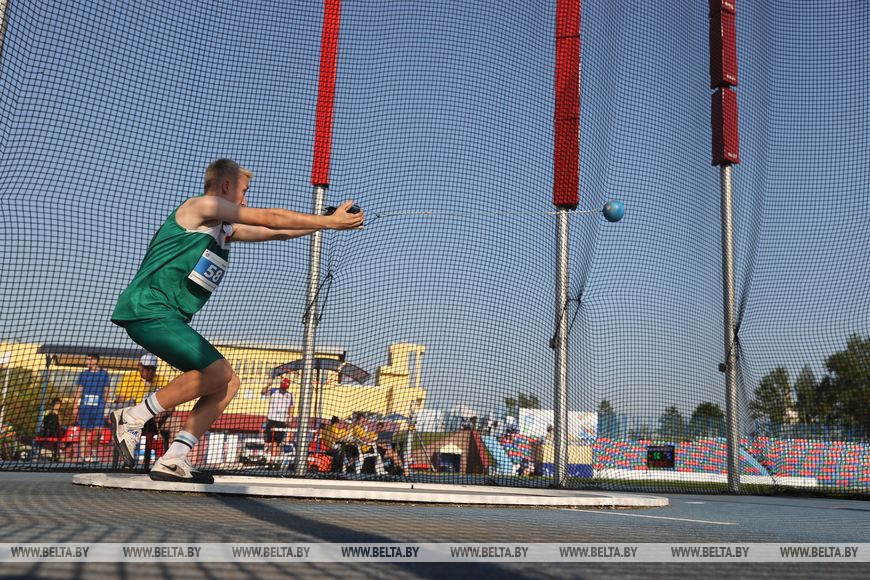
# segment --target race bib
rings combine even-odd
[[[194,268],[189,275],[188,278],[196,283],[210,292],[214,291],[228,269],[228,262],[216,254],[206,249]]]

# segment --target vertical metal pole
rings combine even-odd
[[[419,391],[421,383],[422,356],[425,351],[419,350],[416,351],[415,367],[416,373],[415,384],[415,388]]]
[[[411,475],[410,467],[411,463],[411,459],[413,439],[413,434],[416,429],[416,409],[415,402],[411,400],[407,420],[407,433],[403,461],[408,475]]]
[[[556,249],[557,266],[556,279],[556,340],[554,346],[555,353],[554,426],[554,487],[560,487],[564,485],[567,475],[567,396],[568,374],[568,315],[567,317],[569,270],[569,217],[567,208],[561,208],[557,214],[556,231],[557,242]]]
[[[2,402],[0,402],[0,427],[3,424],[5,416],[6,399],[7,395],[12,354],[12,351],[6,351],[0,358],[0,366],[4,367],[5,373],[4,384],[2,392]]]
[[[318,398],[318,406],[316,422],[316,432],[319,437],[321,423],[323,416],[324,394],[324,390],[326,379],[325,373],[323,369],[317,368],[317,381],[319,393]],[[317,449],[320,450],[319,444]]]
[[[4,384],[2,392],[2,404],[0,404],[0,425],[2,425],[4,421],[5,415],[5,410],[7,393],[8,389],[10,369],[8,364],[4,366],[5,376],[4,380]]]
[[[317,298],[321,277],[322,231],[317,231],[310,235],[308,288],[305,316],[303,322],[305,326],[303,344],[303,369],[299,400],[299,411],[295,441],[296,455],[294,475],[303,476],[307,473],[309,436],[309,426],[314,379],[314,367],[317,321]],[[313,214],[322,215],[326,190],[326,186],[314,186],[314,203]]]
[[[51,355],[46,355],[46,365],[43,374],[43,380],[40,405],[36,419],[36,423],[34,433],[38,433],[41,425],[41,421],[45,410],[45,404],[47,389],[49,378],[49,370],[51,365],[52,357]]]
[[[738,362],[736,324],[735,258],[734,247],[733,212],[733,194],[730,163],[720,165],[721,222],[724,323],[725,357],[727,443],[727,478],[729,492],[736,493],[740,491],[740,463],[739,459],[740,445],[739,408],[737,381],[737,366]]]
[[[5,36],[7,29],[7,18],[8,0],[0,0],[0,58],[2,58],[5,41]]]

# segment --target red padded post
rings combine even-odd
[[[716,165],[740,163],[739,148],[738,111],[737,94],[729,88],[719,88],[712,96],[711,116],[712,134],[712,164]]]
[[[321,45],[321,53],[316,118],[314,153],[312,172],[312,186],[328,186],[331,151],[334,103],[340,22],[341,0],[325,0]]]
[[[733,12],[719,11],[710,15],[710,70],[711,88],[738,86],[738,68],[736,30],[736,16]]]
[[[578,205],[579,191],[579,101],[580,79],[580,34],[581,0],[557,0],[556,25],[555,113],[554,126],[554,164],[553,203],[558,207],[574,209]]]

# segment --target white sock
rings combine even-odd
[[[189,452],[196,444],[198,439],[190,433],[186,431],[180,431],[176,436],[169,448],[166,452],[163,457],[168,459],[182,457],[186,456]]]
[[[126,414],[138,421],[145,422],[149,420],[156,415],[165,411],[165,410],[157,401],[156,392],[149,395],[140,403],[129,409]]]

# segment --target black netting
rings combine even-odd
[[[324,232],[316,352],[321,360],[310,395],[312,452],[333,415],[344,421],[364,412],[363,426],[391,443],[407,477],[534,486],[551,484],[555,318],[569,319],[568,485],[644,489],[725,490],[726,436],[719,167],[710,164],[709,5],[702,0],[663,3],[583,2],[579,210],[570,216],[570,301],[555,304],[556,231],[552,197],[556,2],[345,3],[342,9],[328,206],[352,197],[368,214],[364,231]],[[202,172],[213,159],[229,156],[255,172],[248,204],[312,212],[312,167],[323,5],[309,2],[19,1],[7,2],[0,69],[0,188],[2,228],[0,420],[1,469],[116,468],[107,431],[100,424],[84,432],[77,383],[88,352],[98,352],[111,380],[99,412],[107,415],[141,377],[137,363],[143,351],[109,320],[119,294],[133,277],[156,230],[177,205],[202,191]],[[858,2],[801,3],[744,0],[737,6],[741,164],[733,166],[739,371],[740,466],[744,484],[866,493],[870,487],[870,271],[868,264],[868,101],[864,84],[870,7]],[[238,395],[193,452],[194,463],[215,472],[281,475],[293,467],[302,375],[297,364],[280,375],[271,369],[301,359],[310,243],[307,239],[232,245],[230,275],[192,324],[224,354],[242,381]],[[275,447],[263,440],[269,400],[260,393],[288,378],[296,406]],[[598,211],[609,198],[625,201],[626,219],[608,224]],[[171,436],[181,429],[192,404],[185,404],[160,428]],[[335,360],[357,366],[371,376],[363,382],[336,372]],[[156,382],[133,390],[136,397],[179,373],[161,362]],[[674,465],[650,463],[650,454],[672,451]],[[331,463],[314,452],[311,465],[329,471]],[[159,431],[150,444],[158,455],[163,443]],[[60,431],[51,429],[55,398]]]

